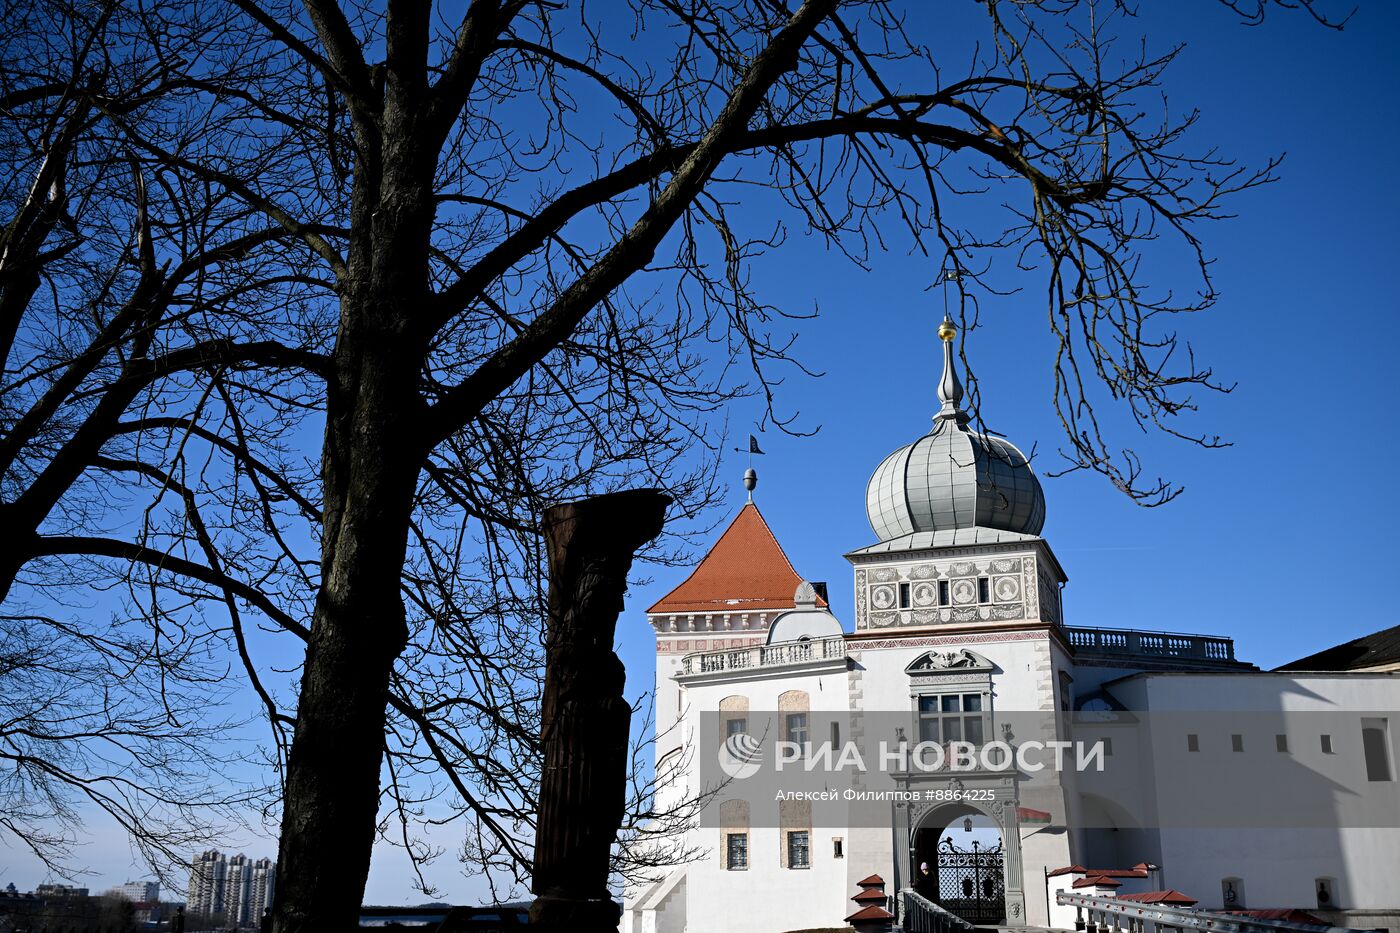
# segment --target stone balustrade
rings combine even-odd
[[[845,639],[841,635],[824,638],[691,653],[681,659],[680,676],[696,675],[798,666],[819,661],[844,661],[846,657]]]
[[[1080,653],[1165,658],[1194,659],[1225,662],[1235,661],[1233,639],[1224,637],[1179,633],[1067,626],[1064,631],[1071,645]]]

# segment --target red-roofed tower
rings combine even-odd
[[[656,714],[658,735],[662,737],[656,750],[658,761],[666,756],[681,739],[671,726],[682,713],[683,696],[675,678],[685,656],[698,652],[761,647],[768,639],[770,626],[780,616],[799,608],[827,611],[828,606],[823,586],[805,583],[791,563],[763,515],[750,497],[687,578],[648,609],[648,617],[657,638]],[[745,476],[751,492],[755,477]],[[798,604],[798,589],[802,589],[802,608]]]

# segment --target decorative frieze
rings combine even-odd
[[[941,559],[931,554],[876,566],[864,561],[855,569],[857,630],[876,628],[1044,619],[1042,607],[1057,607],[1056,580],[1048,579],[1038,571],[1043,567],[1036,554],[962,553]]]

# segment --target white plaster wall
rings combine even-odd
[[[1350,813],[1360,800],[1380,805],[1381,811],[1400,815],[1400,781],[1369,782],[1360,743],[1360,718],[1390,710],[1392,773],[1400,704],[1400,678],[1392,674],[1296,674],[1254,673],[1205,675],[1149,674],[1135,676],[1109,687],[1128,707],[1147,707],[1155,713],[1180,710],[1204,713],[1199,733],[1200,752],[1192,755],[1193,767],[1203,773],[1227,775],[1240,763],[1267,768],[1270,800],[1292,797],[1311,806],[1320,775],[1330,787],[1338,813]],[[1221,908],[1223,878],[1242,878],[1246,908],[1316,908],[1316,879],[1332,878],[1336,906],[1345,909],[1396,910],[1400,902],[1400,829],[1392,827],[1305,827],[1295,828],[1168,828],[1160,831],[1160,858],[1165,884],[1200,900],[1202,907]],[[1277,712],[1322,713],[1327,717],[1278,719],[1274,728],[1289,735],[1289,752],[1279,753],[1267,724],[1275,720],[1256,714]],[[1333,731],[1334,754],[1323,754],[1316,732],[1320,727]],[[1154,745],[1177,745],[1183,736],[1153,730]],[[1185,814],[1162,812],[1160,821],[1168,826],[1186,824]],[[1230,735],[1244,734],[1244,752],[1231,752]],[[1249,711],[1256,715],[1231,718],[1230,711]]]
[[[719,827],[696,827],[689,840],[706,851],[708,856],[687,866],[686,894],[687,914],[685,933],[774,933],[818,927],[842,926],[844,917],[855,910],[850,872],[858,870],[857,879],[879,870],[873,863],[865,871],[854,867],[865,860],[856,850],[864,846],[848,827],[824,825],[816,818],[810,829],[810,868],[803,869],[782,868],[782,831],[778,825],[777,801],[753,801],[750,819],[748,869],[740,872],[723,868]],[[753,712],[777,711],[780,693],[793,689],[807,691],[814,723],[812,740],[817,743],[828,740],[815,723],[822,713],[845,713],[848,708],[847,672],[832,671],[819,674],[790,673],[765,679],[697,682],[686,685],[689,726],[698,735],[700,715],[716,712],[723,697],[745,695]],[[843,838],[844,858],[834,858],[832,838]],[[692,793],[698,792],[698,777],[692,768],[689,784]]]
[[[999,668],[993,676],[993,709],[1024,711],[1042,709],[1040,685],[1045,675],[1044,667],[1047,636],[1042,630],[1012,633],[990,632],[983,634],[911,637],[909,643],[889,648],[873,648],[870,641],[850,640],[847,651],[858,654],[863,670],[865,710],[896,711],[913,709],[909,678],[904,669],[919,656],[931,650],[950,651],[968,648],[984,656]]]

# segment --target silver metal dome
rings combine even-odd
[[[937,392],[943,404],[930,433],[888,455],[874,471],[867,488],[867,514],[873,530],[882,542],[914,533],[981,528],[1038,536],[1046,519],[1043,491],[1025,455],[1009,441],[968,430],[968,416],[961,408],[962,389],[953,366],[952,340],[957,332],[947,320],[939,331],[944,343],[944,372]]]

